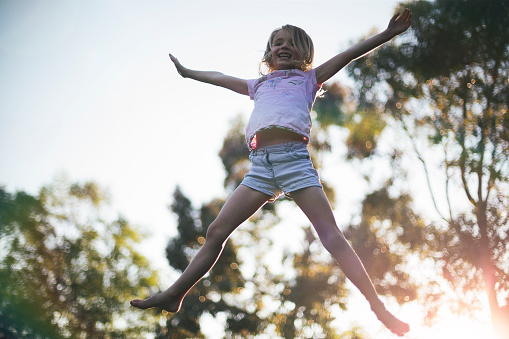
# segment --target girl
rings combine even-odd
[[[178,312],[186,294],[213,266],[221,254],[224,244],[234,230],[268,201],[273,201],[283,193],[291,196],[309,219],[326,249],[330,252],[346,275],[362,293],[369,302],[372,310],[383,324],[393,332],[401,336],[409,331],[409,325],[399,320],[388,311],[378,296],[360,260],[337,226],[331,208],[322,188],[316,171],[312,166],[307,149],[311,124],[310,111],[320,85],[330,78],[353,60],[357,59],[407,30],[411,23],[411,12],[407,9],[393,16],[386,30],[354,46],[314,69],[311,68],[314,53],[312,41],[302,29],[288,25],[274,31],[270,36],[261,65],[266,66],[270,73],[256,80],[246,80],[233,77],[217,72],[191,70],[183,67],[175,57],[169,54],[180,76],[223,87],[251,97],[255,105],[246,129],[246,140],[250,151],[251,168],[242,182],[227,201],[217,217],[208,227],[205,243],[178,279],[165,291],[144,300],[133,300],[130,305],[143,309],[158,307],[170,312]]]

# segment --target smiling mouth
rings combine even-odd
[[[283,59],[291,59],[291,54],[285,53],[280,53],[279,55],[278,53],[278,58]]]

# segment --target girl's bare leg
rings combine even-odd
[[[369,302],[373,311],[381,322],[394,333],[401,336],[409,331],[409,325],[403,322],[387,311],[383,303],[378,296],[374,287],[366,272],[364,267],[354,250],[349,244],[337,226],[329,203],[322,189],[318,187],[309,187],[291,193],[294,200],[310,220],[318,234],[324,246],[333,256],[347,277],[361,292]]]
[[[224,247],[226,241],[234,230],[261,207],[265,204],[270,197],[267,195],[242,185],[240,185],[229,198],[225,204],[217,217],[210,225],[208,229],[205,242],[196,255],[182,274],[168,289],[161,293],[144,300],[132,300],[130,305],[143,309],[158,307],[170,312],[178,312],[185,296],[192,287],[211,269],[218,259]]]

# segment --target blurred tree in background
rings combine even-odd
[[[384,187],[367,196],[363,205],[363,220],[359,226],[382,234],[395,228],[399,251],[405,255],[416,252],[422,259],[433,258],[433,262],[443,279],[439,281],[431,281],[420,290],[430,321],[445,304],[458,313],[473,313],[481,308],[482,290],[487,294],[494,327],[509,337],[509,186],[509,111],[509,1],[484,1],[470,0],[454,1],[438,0],[433,2],[421,1],[405,4],[413,13],[412,27],[408,32],[370,55],[351,64],[348,69],[356,84],[356,97],[355,122],[348,141],[350,158],[368,160],[377,154],[377,145],[383,132],[390,130],[399,137],[406,136],[407,143],[399,141],[393,152],[393,164],[402,171],[388,179]],[[440,220],[431,224],[418,216],[408,207],[412,200],[410,194],[400,191],[406,178],[399,164],[410,157],[420,160],[427,181],[432,201]],[[463,200],[470,204],[469,209],[457,202]],[[378,126],[366,133],[367,126]],[[432,174],[441,172],[443,180]],[[375,245],[373,250],[380,252],[380,245]]]
[[[411,30],[347,68],[356,85],[351,89],[337,82],[325,87],[326,93],[316,101],[310,150],[315,167],[319,169],[338,143],[346,142],[345,158],[364,174],[370,190],[360,202],[359,214],[344,226],[344,232],[363,262],[379,293],[403,303],[419,299],[427,310],[430,323],[446,308],[471,315],[482,307],[482,291],[486,291],[494,326],[508,337],[509,311],[509,165],[509,74],[509,1],[454,0],[417,1],[402,5],[414,12]],[[333,326],[334,312],[348,309],[349,292],[345,277],[319,243],[306,219],[291,232],[301,235],[302,251],[286,250],[281,260],[273,254],[274,241],[269,235],[281,222],[277,213],[292,203],[285,199],[266,205],[232,235],[215,267],[188,294],[179,313],[167,315],[166,326],[159,326],[153,312],[127,309],[130,297],[154,294],[155,275],[133,246],[141,237],[123,218],[109,223],[102,213],[103,193],[93,184],[80,185],[60,182],[42,189],[38,198],[22,192],[11,194],[0,188],[0,337],[137,337],[150,331],[160,338],[204,337],[201,319],[207,314],[225,322],[225,337],[244,337],[257,334],[285,337],[363,338],[367,335],[356,327],[340,334]],[[168,244],[166,254],[171,267],[183,271],[204,241],[207,228],[225,202],[218,197],[196,209],[178,187],[169,210],[177,217],[177,234]],[[244,121],[235,119],[219,154],[226,170],[224,190],[228,196],[236,188],[250,167],[243,131]],[[407,167],[413,158],[420,162],[439,221],[430,221],[415,209]],[[431,265],[437,270],[434,278],[414,277],[416,260],[424,266]],[[334,206],[335,190],[324,181],[324,190]],[[336,130],[348,131],[345,140],[334,140]],[[275,261],[283,268],[275,272]],[[390,169],[384,178],[383,168]]]
[[[271,267],[275,258],[269,258],[274,240],[270,238],[270,232],[282,221],[277,217],[279,206],[291,203],[286,197],[264,207],[233,233],[216,265],[190,292],[185,299],[181,311],[170,316],[167,323],[167,331],[159,336],[166,338],[203,337],[200,325],[200,317],[205,314],[216,316],[221,313],[226,319],[225,333],[227,337],[243,337],[260,333],[288,338],[300,337],[355,338],[364,338],[365,334],[356,327],[340,334],[331,324],[334,319],[332,309],[346,310],[349,291],[345,285],[346,279],[339,268],[317,239],[306,218],[301,225],[295,225],[295,233],[302,235],[302,250],[298,252],[287,252],[282,259],[283,273],[275,273]],[[168,243],[167,256],[170,266],[182,272],[203,243],[207,228],[219,212],[225,200],[215,199],[198,209],[193,208],[188,198],[177,187],[171,209],[176,216],[178,235]],[[219,154],[226,169],[225,189],[228,195],[239,185],[250,166],[243,131],[244,124],[241,118],[235,118],[232,123]],[[409,301],[408,296],[414,298],[415,292],[406,275],[389,266],[402,260],[382,249],[379,256],[388,258],[385,265],[371,268],[371,272],[376,274],[378,284],[386,286],[380,293],[394,293],[398,286],[404,286],[399,293],[401,301]],[[310,152],[315,166],[320,167],[324,153],[330,151],[331,147],[328,142],[328,128],[341,120],[332,121],[323,115],[324,110],[318,110]],[[334,198],[334,191],[324,181],[324,186],[328,196]],[[385,268],[400,279],[396,282],[383,272]]]
[[[221,258],[207,275],[193,287],[184,300],[180,311],[170,317],[167,323],[167,329],[159,336],[166,338],[178,338],[203,337],[199,321],[201,316],[205,313],[216,316],[220,313],[226,315],[226,334],[231,335],[240,335],[257,334],[263,328],[263,320],[256,315],[257,306],[248,300],[240,301],[242,292],[246,282],[239,270],[239,260],[236,253],[235,245],[229,240],[221,254]],[[182,272],[186,267],[204,242],[207,228],[217,215],[224,201],[216,200],[204,205],[198,210],[193,208],[188,198],[177,188],[174,194],[174,200],[170,208],[177,217],[177,227],[178,235],[169,242],[166,252],[169,263],[175,269]]]
[[[141,291],[152,289],[156,284],[157,274],[149,268],[148,261],[135,250],[134,246],[142,240],[142,236],[122,217],[110,222],[105,207],[105,194],[95,183],[71,184],[65,179],[60,179],[53,184],[42,188],[38,196],[32,196],[24,192],[10,193],[0,187],[0,338],[77,338],[81,337],[108,338],[138,338],[156,329],[156,318],[149,314],[133,315],[130,311],[129,300]]]

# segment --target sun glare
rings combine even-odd
[[[474,322],[473,320],[464,318],[454,318],[452,319],[446,319],[431,327],[425,327],[417,328],[409,334],[408,338],[416,338],[451,339],[461,338],[462,339],[477,339],[481,338],[492,339],[500,339],[489,325],[484,325],[478,322]]]

